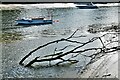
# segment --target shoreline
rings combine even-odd
[[[48,3],[50,4],[0,4],[0,9],[6,10],[15,9],[28,8],[28,9],[32,7],[39,8],[74,8],[75,7],[74,3],[66,3],[68,4],[62,3],[50,3],[52,4]]]
[[[27,8],[31,7],[42,8],[74,8],[77,6],[73,3],[48,3],[50,4],[44,3],[45,4],[39,3],[41,4],[0,4],[0,10],[7,10],[16,9]],[[120,7],[119,4],[120,3],[112,3],[104,4],[100,4],[96,3],[98,4],[94,4],[100,8],[101,8],[104,7],[102,8],[107,7]]]
[[[89,64],[85,67],[85,70],[84,68],[81,74],[80,72],[80,78],[118,78],[118,62],[120,58],[118,56],[119,50],[118,50],[114,52],[111,52],[107,53],[103,52],[103,56],[97,59],[95,59],[95,61]],[[119,39],[118,38],[119,34],[119,30],[120,24],[117,25],[113,25],[115,26],[112,25],[110,28],[110,26],[106,26],[105,28],[98,29],[94,29],[94,27],[92,27],[92,31],[90,30],[92,33],[96,32],[109,31],[107,32],[111,31],[110,32],[114,31],[113,32],[115,31],[115,33],[118,33],[118,36],[114,38],[117,40],[118,40],[118,42],[116,44],[112,44],[107,47],[111,47],[115,45],[116,45],[120,46],[118,45],[119,43]]]
[[[99,60],[93,63],[88,65],[86,69],[84,70],[82,74],[80,74],[80,78],[118,78],[118,53],[113,54],[115,53],[109,55],[109,53],[107,56],[107,54],[99,59]]]

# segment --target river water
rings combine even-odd
[[[58,78],[75,78],[80,76],[78,75],[77,75],[81,69],[89,60],[81,56],[77,57],[79,61],[79,63],[71,65],[61,66],[47,67],[27,68],[23,67],[18,64],[21,59],[32,50],[39,46],[51,41],[59,39],[68,37],[69,36],[77,29],[79,29],[79,32],[75,35],[80,35],[87,36],[87,38],[82,37],[84,38],[77,39],[82,42],[89,40],[89,39],[94,36],[98,36],[100,34],[93,34],[88,32],[88,25],[97,24],[111,24],[118,23],[118,8],[116,7],[108,7],[96,9],[80,9],[73,7],[63,8],[65,7],[59,8],[54,8],[56,7],[51,8],[27,7],[28,8],[23,8],[11,10],[4,10],[0,11],[2,14],[2,23],[2,34],[4,34],[2,42],[2,74],[4,78],[14,77],[21,78],[31,78],[29,77],[38,78],[51,78],[49,77]],[[53,24],[43,25],[22,26],[17,26],[15,22],[15,19],[19,18],[28,17],[48,16],[50,12],[53,16],[53,20],[57,20],[60,22],[54,22]],[[48,54],[53,53],[55,48],[58,47],[62,47],[66,45],[67,44],[71,44],[73,43],[64,42],[62,43],[54,44],[44,48],[44,49],[36,51],[26,62],[26,63],[30,60],[39,55],[42,56]],[[101,46],[100,42],[96,42],[86,47],[99,46]]]

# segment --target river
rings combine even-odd
[[[88,32],[88,26],[94,24],[111,24],[118,23],[118,8],[116,7],[107,7],[95,9],[80,9],[73,7],[61,7],[63,8],[55,7],[48,8],[32,7],[26,7],[28,8],[23,8],[11,10],[1,10],[0,12],[2,13],[2,17],[0,17],[2,21],[0,24],[2,24],[2,28],[3,40],[1,40],[2,44],[2,74],[4,78],[15,78],[13,77],[22,78],[31,78],[29,77],[38,78],[76,78],[80,76],[78,75],[77,75],[81,69],[85,66],[85,62],[86,62],[90,61],[81,56],[78,57],[79,63],[71,65],[61,66],[47,67],[27,68],[22,66],[18,64],[21,59],[32,50],[39,46],[51,41],[63,38],[65,38],[71,35],[76,29],[77,29],[81,30],[77,34],[77,35],[81,35],[88,36],[86,40],[86,38],[81,38],[77,40],[82,41],[88,40],[92,37],[100,34],[93,34]],[[53,24],[43,25],[22,26],[16,26],[15,19],[19,18],[28,17],[48,16],[50,12],[53,16],[53,20],[58,20],[58,22],[54,22]],[[48,54],[53,53],[55,48],[58,47],[62,47],[67,44],[69,43],[64,43],[58,44],[54,44],[44,48],[44,49],[36,51],[26,62],[30,60],[34,57],[39,55],[42,56]],[[85,47],[88,47],[102,45],[97,42],[93,44]]]

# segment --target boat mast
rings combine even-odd
[[[51,13],[53,12],[48,12],[49,19],[52,20],[53,19],[53,15]]]
[[[93,5],[92,1],[91,4],[92,5]]]

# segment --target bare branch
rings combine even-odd
[[[71,38],[77,38],[84,37],[88,37],[85,35],[81,35],[79,36],[74,36]]]
[[[40,46],[36,48],[30,52],[24,57],[22,59],[19,63],[20,65],[24,65],[23,62],[25,59],[26,59],[33,53],[39,49],[40,49],[51,44],[60,42],[61,41],[66,41],[66,40],[71,38],[78,30],[78,28],[71,36],[66,39],[63,38],[59,40],[52,41],[43,45]],[[69,39],[68,41],[70,41]],[[75,42],[75,41],[74,40],[74,42]]]
[[[70,60],[76,57],[81,54],[82,55],[86,57],[90,57],[91,59],[91,62],[93,62],[92,60],[93,60],[99,55],[100,55],[99,57],[103,56],[104,54],[108,53],[113,52],[119,50],[120,50],[120,46],[118,46],[107,48],[107,47],[104,42],[103,42],[101,38],[104,37],[109,34],[118,34],[116,33],[107,33],[99,37],[94,37],[83,43],[83,42],[76,41],[74,40],[69,40],[74,37],[75,33],[80,29],[77,29],[72,35],[67,38],[63,38],[58,40],[52,41],[40,46],[33,50],[22,59],[19,64],[23,64],[24,60],[26,59],[33,53],[39,49],[40,49],[52,44],[65,41],[68,42],[76,44],[80,44],[76,46],[72,45],[66,45],[62,48],[61,49],[57,49],[57,46],[55,49],[53,53],[53,54],[42,56],[44,57],[37,57],[32,60],[27,64],[24,66],[28,67],[35,63],[36,62],[41,62],[48,61],[50,63],[51,61],[58,60],[63,60],[55,64],[58,65],[65,62],[75,63],[79,61],[75,60]],[[86,45],[90,45],[89,44],[94,42],[95,41],[97,40],[101,40],[99,41],[101,42],[103,46],[101,47],[88,48],[83,50],[80,49]],[[88,51],[93,51],[96,53],[88,55],[83,54],[83,53]],[[74,54],[74,55],[67,59],[66,60],[62,58],[66,56],[66,55],[70,55],[68,54]],[[68,47],[74,47],[66,52],[62,51],[66,49],[66,48],[70,48]],[[113,41],[108,44],[110,44],[116,42],[120,42],[118,41]],[[99,50],[98,52],[96,51]],[[59,51],[61,52],[56,52]],[[104,53],[103,55],[103,51]]]
[[[68,39],[72,38],[79,29],[76,29],[76,30],[72,35],[67,38]]]
[[[68,45],[63,48],[62,48],[55,51],[60,51],[64,50],[69,47],[76,47],[73,45]]]
[[[103,46],[104,49],[105,47],[105,46],[100,36],[99,38]]]

